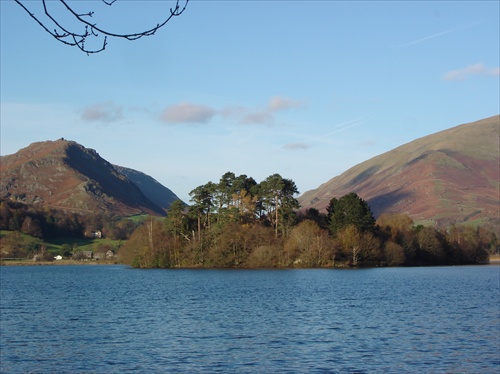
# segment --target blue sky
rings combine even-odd
[[[275,173],[294,180],[301,193],[314,188],[361,162],[417,138],[461,124],[499,114],[500,5],[498,1],[211,1],[191,0],[183,15],[174,19],[153,36],[135,41],[109,40],[105,52],[90,56],[58,42],[48,35],[14,1],[1,0],[1,117],[1,155],[11,154],[35,141],[54,140],[63,137],[93,149],[110,162],[145,172],[169,188],[187,203],[192,189],[209,181],[217,182],[226,171],[253,176],[258,182]],[[170,1],[119,1],[95,15],[95,23],[119,32],[140,30],[146,26],[154,26],[174,3]],[[38,1],[24,2],[39,12]],[[97,2],[80,2],[88,7]]]

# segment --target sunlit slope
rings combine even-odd
[[[60,139],[56,141],[47,141],[34,143],[12,155],[2,156],[1,161],[0,198],[16,201],[29,205],[33,205],[61,210],[86,213],[104,213],[109,212],[120,215],[129,215],[146,213],[160,215],[164,215],[165,211],[146,197],[139,187],[107,161],[102,158],[95,150],[86,148],[75,142]]]
[[[303,209],[316,208],[323,212],[332,197],[339,197],[353,191],[368,202],[377,216],[384,212],[396,212],[409,214],[416,222],[433,223],[440,225],[474,221],[498,224],[500,194],[499,147],[500,115],[462,125],[418,139],[357,165],[313,190],[305,192],[299,199]]]

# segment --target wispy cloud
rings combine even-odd
[[[183,103],[175,104],[167,107],[160,116],[162,122],[169,124],[202,124],[207,123],[216,115],[217,111],[209,106],[185,102]]]
[[[123,118],[123,106],[118,105],[111,101],[107,101],[107,102],[95,104],[84,108],[81,117],[82,120],[90,122],[99,122],[108,123],[117,121]]]
[[[351,128],[356,127],[362,124],[364,120],[360,119],[353,119],[355,120],[346,121],[339,124],[333,126],[333,130],[321,136],[324,137],[328,137],[333,135],[344,131]]]
[[[482,23],[484,22],[476,22],[474,23],[473,23],[462,26],[455,27],[447,30],[430,35],[421,38],[405,43],[398,45],[398,47],[406,47],[418,44],[427,41],[443,36],[449,34],[456,32],[460,30],[466,29],[477,25]]]
[[[283,146],[284,149],[292,151],[301,150],[305,150],[310,148],[310,145],[307,144],[303,142],[297,142],[295,143],[289,143]]]
[[[355,127],[362,125],[367,119],[354,119],[331,126],[332,130],[326,133],[313,133],[309,131],[305,132],[290,132],[285,134],[281,133],[279,134],[295,138],[299,141],[295,142],[291,142],[286,144],[281,148],[291,151],[304,150],[312,148],[319,144],[337,145],[345,139],[344,137],[335,137],[333,136]],[[372,141],[365,141],[363,142],[358,142],[357,145],[362,146],[370,146],[375,143]]]
[[[246,113],[240,117],[238,122],[245,125],[252,124],[270,125],[274,123],[275,118],[272,112],[267,110],[263,110],[259,111],[250,112]]]
[[[470,65],[464,68],[457,69],[446,72],[443,76],[443,80],[448,81],[463,81],[471,76],[476,75],[491,76],[496,77],[500,76],[500,67],[493,68],[489,68],[485,66],[485,65],[481,63],[476,64]]]

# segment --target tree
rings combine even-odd
[[[255,195],[255,190],[257,183],[253,178],[243,174],[239,176],[234,180],[231,191],[232,195],[232,205],[237,211],[239,220],[243,222],[249,222],[255,219],[256,211],[256,204],[257,198]]]
[[[488,247],[490,247],[493,241],[496,241],[496,237],[494,233],[490,233],[490,236],[486,235],[486,232],[481,232],[480,228],[474,228],[470,226],[453,226],[449,229],[448,236],[448,240],[453,246],[455,251],[460,255],[459,262],[462,263],[487,263],[489,258],[488,251]]]
[[[327,208],[328,216],[330,223],[330,231],[334,234],[351,224],[360,231],[370,231],[374,229],[375,225],[375,220],[372,212],[368,204],[355,193],[352,192],[338,199],[332,198]]]
[[[260,190],[261,200],[268,213],[268,217],[275,229],[275,235],[278,236],[278,229],[280,222],[280,214],[284,211],[288,211],[299,208],[299,203],[293,196],[299,192],[293,180],[284,178],[278,174],[273,174],[260,183]]]
[[[418,258],[424,265],[434,265],[446,263],[447,258],[445,250],[447,243],[442,234],[432,227],[424,227],[417,230],[416,236],[416,240],[418,251]]]
[[[22,232],[28,235],[40,238],[43,236],[42,233],[42,228],[40,223],[38,219],[35,218],[35,219],[28,215],[24,218],[24,220],[21,229]]]
[[[232,197],[233,185],[236,179],[235,173],[231,172],[226,172],[221,178],[218,184],[214,185],[214,196],[215,204],[217,208],[217,223],[222,224],[223,216],[227,216],[226,212],[227,213],[232,202]]]
[[[210,214],[212,210],[213,204],[213,194],[215,189],[215,185],[211,182],[208,182],[206,185],[199,186],[190,192],[191,200],[193,204],[190,208],[191,212],[195,213],[197,220],[197,225],[198,239],[200,242],[201,236],[201,229],[202,225],[208,228],[210,227]]]
[[[58,41],[66,45],[77,47],[83,52],[90,54],[97,53],[105,50],[108,37],[113,38],[119,38],[131,41],[139,39],[143,37],[153,35],[173,18],[181,15],[186,8],[189,0],[185,0],[182,7],[179,0],[175,0],[175,6],[168,11],[159,22],[153,22],[154,26],[149,27],[142,31],[126,33],[112,31],[97,24],[93,17],[99,15],[106,17],[105,13],[107,9],[119,1],[116,0],[103,0],[93,3],[94,9],[99,9],[100,14],[93,10],[89,10],[83,6],[88,7],[88,2],[71,2],[71,5],[68,0],[60,0],[54,1],[40,0],[39,8],[35,14],[34,9],[33,1],[29,2],[26,0],[15,0],[15,2],[25,10],[31,18],[35,20],[44,30]],[[102,43],[95,47],[89,47],[87,42],[93,38],[103,38]]]
[[[39,262],[43,261],[46,262],[50,262],[54,261],[54,256],[50,253],[47,251],[46,247],[42,245],[40,248],[39,253],[34,256],[35,261]]]
[[[165,225],[169,233],[175,238],[179,238],[182,233],[184,226],[184,211],[185,207],[183,202],[180,200],[175,200],[170,206],[167,215],[165,219]]]
[[[0,229],[4,229],[5,230],[9,228],[9,222],[12,218],[13,214],[7,202],[3,201],[0,201]]]
[[[393,241],[389,241],[385,243],[384,248],[385,259],[387,263],[387,265],[392,266],[401,266],[405,264],[406,258],[404,248],[400,245]]]
[[[357,266],[360,264],[375,264],[379,262],[381,257],[380,248],[381,242],[371,231],[363,231],[361,230],[353,224],[349,224],[338,232],[337,239],[345,255],[350,259],[349,261],[352,266]]]
[[[300,221],[301,220],[311,220],[317,223],[321,228],[326,229],[328,228],[328,219],[326,214],[324,213],[320,213],[319,209],[314,208],[310,208],[305,211],[306,212],[301,212],[299,216]]]
[[[391,237],[391,239],[399,243],[402,239],[402,236],[407,233],[410,232],[413,225],[413,221],[408,215],[399,213],[384,213],[377,219],[376,223],[379,227]]]
[[[350,224],[345,227],[339,232],[338,239],[340,242],[342,250],[351,258],[351,262],[352,266],[358,266],[358,260],[361,248],[361,233],[357,227],[351,224]]]
[[[173,248],[174,252],[173,255],[173,259],[175,266],[179,265],[180,258],[181,235],[183,235],[184,223],[184,203],[180,200],[176,200],[170,205],[167,216],[165,219],[165,225],[167,232],[171,235],[173,242]]]
[[[72,255],[72,248],[70,244],[66,243],[65,243],[61,246],[61,250],[60,250],[64,257],[71,257]]]
[[[293,228],[284,244],[284,248],[286,253],[286,262],[288,265],[295,264],[301,264],[302,266],[313,267],[325,265],[334,255],[328,234],[326,230],[321,229],[317,223],[311,220],[304,220]]]
[[[25,245],[23,237],[19,231],[14,231],[8,233],[5,237],[1,238],[0,245],[1,250],[0,252],[0,256],[5,257],[25,257],[25,252],[23,249]]]
[[[149,217],[142,225],[135,230],[131,237],[124,246],[120,248],[118,255],[121,262],[141,268],[155,268],[153,267],[166,268],[174,265],[172,257],[172,246],[163,224],[160,220]]]

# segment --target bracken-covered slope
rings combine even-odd
[[[316,189],[305,192],[299,199],[302,209],[315,208],[323,212],[333,197],[340,197],[350,192],[354,192],[367,201],[376,216],[385,212],[406,213],[416,222],[444,226],[466,222],[488,223],[498,227],[500,220],[499,214],[500,196],[500,149],[499,144],[500,116],[495,116],[479,121],[462,125],[418,139],[355,166],[339,176],[333,178]]]
[[[55,141],[47,141],[34,143],[12,155],[1,156],[0,198],[22,202],[29,205],[35,205],[68,211],[92,213],[109,212],[120,215],[130,215],[146,213],[158,215],[164,215],[165,211],[146,197],[139,187],[98,154],[95,150],[88,149],[75,142],[61,139]]]

